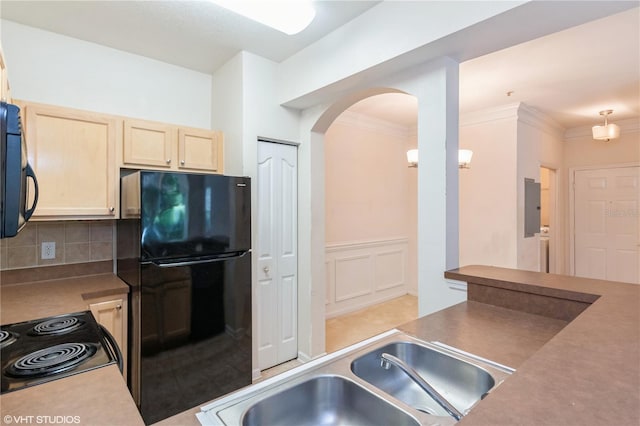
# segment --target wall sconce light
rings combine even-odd
[[[600,116],[604,116],[604,125],[600,126],[600,125],[593,126],[592,129],[593,139],[598,140],[610,141],[612,139],[617,139],[620,135],[620,129],[617,125],[612,123],[608,123],[608,117],[614,110],[604,110],[599,112]]]
[[[469,169],[473,151],[465,149],[460,149],[458,152],[458,160],[459,168]],[[408,167],[418,167],[418,149],[412,149],[407,151],[407,155]]]
[[[470,163],[473,155],[473,151],[465,149],[460,149],[458,152],[458,164],[460,169],[469,169],[470,167]]]
[[[407,151],[407,155],[408,167],[414,167],[414,168],[418,166],[418,149],[412,149]]]

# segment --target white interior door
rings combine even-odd
[[[636,283],[640,283],[640,259],[639,236],[640,218],[638,214],[640,191],[640,166],[631,166],[606,169],[580,170],[574,172],[574,263],[576,276]]]
[[[258,254],[258,325],[259,341],[258,354],[260,370],[297,358],[297,147],[283,144],[259,141],[258,145]]]

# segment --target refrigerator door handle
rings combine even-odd
[[[212,258],[193,260],[186,261],[168,262],[163,262],[151,261],[154,265],[163,268],[168,268],[188,266],[218,262],[241,258],[245,256],[249,251],[242,251],[244,252],[239,252],[228,255]]]

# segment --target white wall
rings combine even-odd
[[[517,139],[518,143],[517,160],[518,203],[517,262],[517,269],[539,271],[540,265],[540,235],[536,234],[532,237],[524,237],[524,178],[530,178],[540,183],[540,167],[544,166],[556,170],[560,168],[562,164],[563,147],[562,140],[564,129],[548,118],[523,104],[519,104],[518,117]],[[556,237],[562,235],[564,230],[560,225],[554,223],[553,235],[550,244],[556,249],[560,249],[564,245],[556,243]],[[556,273],[564,271],[564,264],[556,262]],[[563,251],[559,250],[554,250],[557,259],[562,259]],[[564,212],[560,209],[555,213],[560,217],[564,216]]]
[[[460,148],[473,150],[473,155],[470,169],[460,169],[459,175],[460,183],[459,197],[460,223],[460,265],[480,264],[512,268],[517,267],[517,163],[517,105],[510,105],[506,107],[488,110],[462,116],[460,128]]]
[[[404,237],[416,232],[416,223],[409,223],[410,211],[410,198],[415,198],[417,194],[408,192],[410,181],[417,179],[417,170],[408,168],[406,158],[406,148],[409,136],[409,129],[380,120],[347,111],[338,118],[325,133],[325,201],[326,213],[325,232],[327,244],[354,242]]]
[[[560,170],[562,162],[562,130],[546,117],[522,104],[518,103],[472,113],[461,117],[460,146],[474,151],[470,169],[460,171],[460,265],[481,264],[528,270],[539,270],[539,236],[524,238],[524,178],[530,178],[539,183],[541,166]],[[557,259],[562,261],[564,253],[563,230],[562,223],[558,223]],[[563,218],[564,212],[560,207],[556,213],[559,218]],[[560,270],[564,265],[556,263]]]
[[[144,57],[8,21],[1,20],[1,41],[7,64],[13,97],[17,99],[177,124],[202,128],[210,128],[211,112],[211,76]]]
[[[239,53],[217,70],[212,79],[211,104],[211,122],[212,128],[221,130],[224,134],[224,153],[225,175],[243,175],[243,120],[243,54]]]

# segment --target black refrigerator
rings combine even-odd
[[[121,178],[121,218],[117,222],[117,273],[130,287],[129,322],[129,387],[145,422],[151,424],[250,384],[252,352],[251,337],[251,187],[249,178],[207,174],[148,171],[138,171]]]

